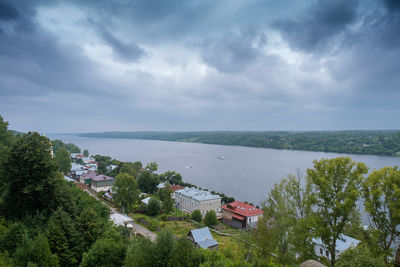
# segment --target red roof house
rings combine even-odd
[[[231,203],[230,203],[221,207],[222,211],[222,217],[224,223],[236,228],[243,229],[247,229],[255,226],[258,220],[263,214],[262,210],[251,205],[240,201],[236,201]]]

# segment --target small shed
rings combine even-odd
[[[212,249],[217,250],[218,248],[218,242],[214,239],[213,238],[208,227],[192,230],[188,233],[187,238],[192,241],[195,245],[195,246],[200,247],[204,249]]]

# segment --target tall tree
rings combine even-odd
[[[172,254],[176,248],[177,243],[175,237],[172,232],[171,232],[167,230],[162,230],[157,236],[156,242],[154,248],[157,253],[154,256],[153,266],[163,267],[168,265],[168,263],[172,256]]]
[[[29,132],[17,138],[10,148],[10,152],[6,155],[2,165],[3,173],[1,181],[4,185],[3,199],[2,203],[3,211],[7,216],[19,218],[29,214],[33,214],[47,208],[49,204],[54,200],[57,184],[63,181],[57,170],[57,165],[50,155],[50,150],[51,144],[47,138],[36,133]]]
[[[165,188],[160,189],[159,193],[160,199],[162,202],[166,214],[170,213],[172,211],[174,202],[171,195],[173,192],[168,183]]]
[[[157,171],[158,167],[158,164],[155,162],[152,162],[148,163],[145,167],[145,169],[151,172],[153,172]]]
[[[83,155],[86,157],[90,156],[89,155],[89,151],[86,149],[84,150],[83,151]]]
[[[328,248],[331,258],[330,260],[331,266],[334,266],[336,261],[336,245],[337,241],[343,233],[345,227],[352,219],[351,217],[356,207],[356,203],[360,195],[360,185],[364,175],[369,171],[365,164],[353,161],[348,157],[337,157],[339,158],[315,160],[313,162],[314,168],[306,170],[310,181],[312,195],[311,199],[313,212],[312,214],[314,225],[316,235],[320,237],[322,241]]]
[[[133,210],[133,206],[137,203],[139,199],[139,195],[140,191],[137,188],[137,183],[134,177],[126,173],[120,173],[116,178],[115,183],[113,187],[113,198],[116,204],[121,208],[123,213],[128,213]]]
[[[174,171],[168,171],[164,173],[159,175],[160,181],[164,182],[168,182],[172,185],[175,185],[180,184],[183,182],[181,174],[178,173]]]
[[[55,155],[55,158],[58,164],[58,168],[63,174],[67,174],[71,169],[71,164],[70,153],[66,150],[67,149],[63,147],[59,149],[58,149]]]
[[[143,192],[152,194],[153,193],[157,191],[157,186],[159,183],[159,179],[157,174],[154,174],[149,171],[142,171],[138,176],[137,180],[139,189]]]
[[[14,135],[13,135],[12,131],[8,130],[8,122],[4,121],[2,116],[0,116],[0,147],[1,145],[6,146],[10,146],[14,139]]]
[[[372,234],[377,241],[378,247],[378,251],[376,251],[379,256],[383,254],[386,262],[388,261],[388,257],[393,257],[392,244],[397,242],[400,236],[400,232],[399,228],[400,224],[400,170],[396,167],[385,167],[378,170],[374,170],[363,183],[363,192],[365,209],[368,213],[370,221],[373,227]]]

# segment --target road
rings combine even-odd
[[[139,234],[148,238],[152,241],[154,242],[156,239],[157,235],[153,232],[142,226],[134,222],[134,219],[124,214],[119,213],[116,209],[108,205],[101,200],[92,192],[86,188],[82,189],[89,194],[91,196],[100,201],[105,205],[109,207],[111,211],[110,218],[116,225],[124,225],[122,226],[129,225],[131,229],[132,228],[134,232]]]

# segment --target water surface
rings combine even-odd
[[[128,139],[92,138],[73,136],[50,135],[50,139],[60,139],[64,142],[73,143],[82,149],[88,149],[91,154],[98,154],[110,156],[121,161],[140,161],[144,164],[155,161],[159,164],[159,172],[164,172],[168,170],[173,170],[182,174],[184,181],[234,197],[239,200],[252,202],[257,205],[264,201],[272,186],[288,174],[295,174],[298,168],[303,175],[306,169],[312,167],[313,159],[329,158],[346,155],[357,161],[363,162],[372,169],[387,166],[400,165],[400,157],[377,156],[371,155],[354,155],[330,153],[245,147],[202,144],[164,141]]]

